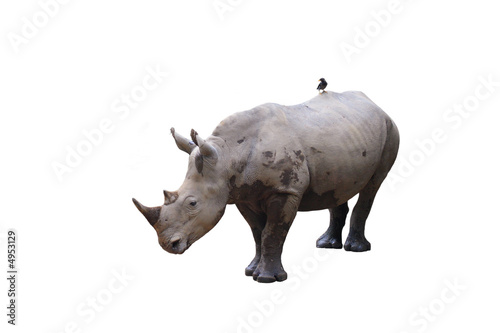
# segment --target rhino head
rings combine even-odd
[[[215,146],[200,138],[194,130],[191,131],[191,141],[177,134],[172,127],[171,132],[179,148],[190,155],[188,170],[184,181],[180,188],[174,192],[164,191],[164,202],[162,206],[152,207],[145,206],[135,199],[131,199],[135,205],[157,232],[159,243],[163,249],[170,253],[183,254],[193,243],[199,239],[215,226],[224,213],[227,202],[228,192],[227,183],[223,174],[225,170],[219,158],[220,154]]]

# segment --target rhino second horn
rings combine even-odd
[[[198,145],[200,152],[200,154],[204,157],[211,158],[217,160],[218,155],[216,149],[209,143],[202,139],[194,129],[192,129],[191,134],[191,136],[194,142]]]
[[[177,192],[170,192],[165,190],[163,191],[165,200],[165,204],[169,204],[175,202],[177,200],[178,194]]]
[[[134,198],[132,200],[134,204],[137,208],[145,217],[152,226],[158,221],[160,213],[161,207],[148,207],[143,205]]]

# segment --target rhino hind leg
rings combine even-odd
[[[397,155],[399,144],[399,137],[398,130],[392,122],[388,125],[388,133],[386,143],[381,158],[381,163],[365,187],[359,193],[358,200],[354,208],[350,221],[350,230],[343,248],[347,251],[360,252],[371,250],[371,245],[366,238],[364,233],[366,220],[369,214],[378,190],[392,167]]]
[[[368,251],[371,249],[371,245],[365,236],[365,226],[366,220],[369,214],[377,192],[388,172],[381,168],[383,170],[377,170],[363,190],[359,191],[359,196],[356,204],[353,210],[350,221],[350,230],[344,246],[345,251],[360,252]]]
[[[288,194],[276,194],[269,199],[266,205],[266,211],[267,219],[266,224],[262,232],[261,241],[261,256],[258,264],[252,275],[254,280],[259,282],[268,283],[278,281],[283,281],[287,279],[287,274],[282,265],[281,256],[285,239],[296,214],[300,200],[297,196]]]
[[[366,238],[364,233],[366,220],[370,211],[375,195],[376,194],[372,193],[360,191],[358,200],[353,210],[350,222],[350,230],[344,246],[345,251],[360,252],[369,251],[371,248],[371,244]]]
[[[347,215],[349,211],[348,204],[346,201],[345,203],[336,207],[329,209],[330,213],[330,224],[328,228],[324,234],[318,238],[316,243],[316,247],[321,248],[330,248],[341,249],[343,245],[342,244],[342,230],[345,224]]]
[[[266,215],[261,212],[257,212],[248,205],[240,204],[236,204],[238,209],[249,225],[251,229],[255,242],[255,246],[256,252],[255,256],[245,270],[245,276],[252,276],[259,263],[261,255],[261,235],[266,223]]]

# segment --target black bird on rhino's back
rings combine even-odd
[[[321,93],[323,93],[328,84],[324,78],[322,78],[318,80],[320,82],[317,88],[317,90]],[[320,91],[321,89],[323,91]]]

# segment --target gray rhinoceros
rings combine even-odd
[[[398,129],[390,117],[361,92],[338,93],[327,91],[302,104],[291,106],[265,104],[247,111],[235,113],[222,121],[205,141],[192,129],[191,141],[170,129],[178,147],[189,154],[189,166],[184,182],[177,192],[164,191],[165,200],[163,206],[149,208],[132,199],[135,205],[155,229],[162,248],[170,253],[181,254],[216,225],[223,215],[227,204],[235,204],[250,226],[256,245],[256,254],[244,273],[260,282],[284,281],[287,277],[281,261],[282,248],[287,234],[297,212],[326,209],[330,210],[330,226],[317,241],[316,246],[322,248],[342,248],[342,231],[348,211],[348,200],[359,193],[359,197],[352,213],[349,233],[344,245],[345,250],[358,252],[370,250],[371,246],[364,234],[365,223],[377,192],[396,159],[399,143]]]

